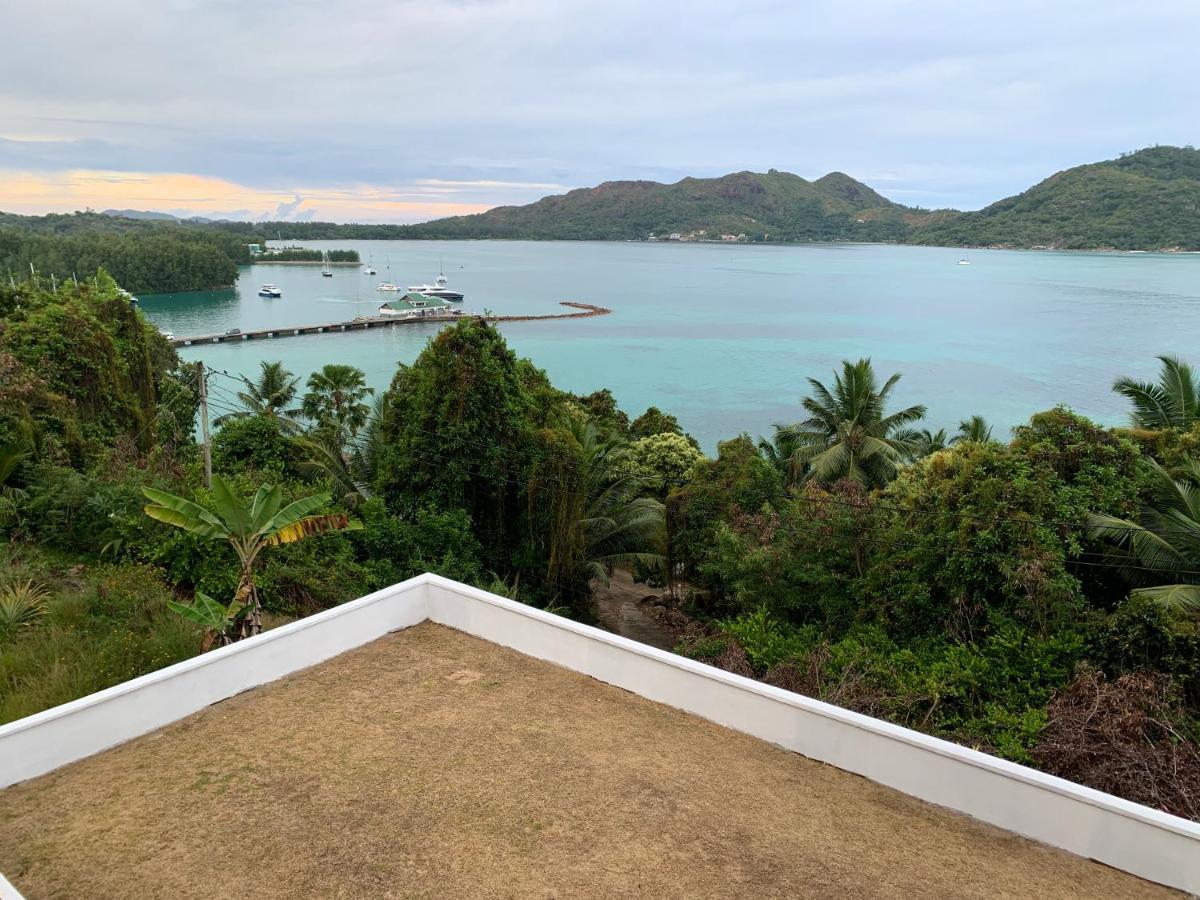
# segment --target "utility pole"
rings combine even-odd
[[[211,487],[212,474],[211,455],[211,444],[210,439],[206,381],[207,377],[203,361],[198,361],[199,401],[201,418],[202,450],[204,473],[204,482],[206,487]]]

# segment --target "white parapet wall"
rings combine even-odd
[[[336,608],[0,728],[0,787],[40,775],[173,722],[224,698],[278,678],[427,619],[556,664],[868,778],[902,792],[1163,884],[1200,894],[1200,825],[948,742],[737,676],[433,575],[424,575]]]

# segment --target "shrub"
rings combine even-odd
[[[1125,674],[1111,682],[1095,668],[1084,667],[1069,687],[1060,694],[1048,708],[1048,722],[1031,756],[1047,772],[1180,816],[1200,819],[1200,750],[1195,741],[1195,723],[1187,723],[1180,714],[1170,676],[1145,672]]]

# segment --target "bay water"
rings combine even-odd
[[[452,288],[465,292],[464,310],[502,314],[546,314],[566,311],[561,300],[609,306],[609,316],[569,320],[502,323],[501,329],[513,349],[547,371],[555,386],[581,394],[607,386],[633,417],[652,404],[674,414],[710,454],[718,441],[745,431],[755,437],[769,434],[773,423],[796,421],[809,376],[830,383],[839,360],[870,356],[881,379],[901,372],[891,408],[924,402],[928,427],[954,429],[962,418],[982,413],[1002,437],[1035,412],[1062,403],[1106,425],[1126,422],[1128,407],[1110,388],[1119,375],[1153,378],[1163,352],[1193,357],[1200,326],[1200,255],[975,250],[851,244],[769,246],[671,243],[313,241],[300,244],[318,249],[354,248],[379,271],[371,277],[354,267],[335,267],[333,278],[322,278],[319,266],[258,265],[243,267],[235,290],[142,297],[141,308],[156,325],[179,336],[335,322],[373,314],[390,295],[374,289],[384,279],[404,285],[431,282],[442,268]],[[181,347],[180,354],[235,376],[255,376],[261,360],[277,360],[302,377],[333,361],[358,366],[376,390],[386,389],[398,363],[411,363],[442,325],[410,324],[388,328]],[[218,408],[232,404],[233,382],[218,377],[213,401]],[[281,299],[259,298],[256,290],[267,281],[282,287]]]

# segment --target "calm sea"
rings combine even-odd
[[[740,433],[767,434],[772,423],[797,420],[809,376],[828,381],[840,359],[870,356],[882,378],[901,372],[895,404],[926,403],[929,427],[953,429],[961,418],[981,413],[1003,433],[1036,411],[1062,402],[1108,425],[1126,421],[1126,407],[1109,389],[1117,376],[1153,377],[1158,353],[1193,356],[1200,327],[1200,256],[1184,255],[969,251],[970,265],[958,265],[962,250],[871,245],[746,246],[742,245],[547,242],[333,242],[306,242],[316,248],[354,247],[379,270],[376,277],[341,266],[327,279],[314,267],[260,265],[243,269],[235,291],[143,297],[142,308],[157,325],[179,336],[275,326],[318,324],[373,313],[385,297],[374,286],[389,277],[403,285],[432,281],[442,266],[451,286],[466,293],[465,309],[506,314],[562,312],[559,301],[570,300],[612,307],[613,315],[577,320],[503,324],[509,345],[547,371],[556,386],[581,393],[607,386],[632,416],[651,404],[673,413],[711,452],[718,440]],[[185,348],[180,354],[234,374],[255,374],[261,359],[277,360],[304,377],[327,362],[352,363],[365,371],[372,387],[386,388],[397,363],[414,360],[438,326],[411,326]],[[283,288],[282,299],[258,298],[257,287],[271,281]]]

